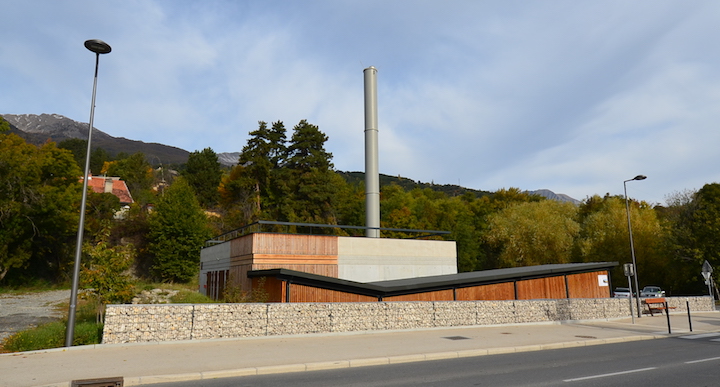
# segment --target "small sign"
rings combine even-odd
[[[702,267],[702,273],[705,274],[705,273],[710,274],[713,272],[713,269],[709,262],[706,260],[705,260]]]
[[[634,276],[634,267],[632,264],[628,263],[627,263],[623,265],[624,274],[627,278],[628,277]]]
[[[608,287],[609,285],[608,276],[606,275],[598,275],[598,285],[601,287]]]

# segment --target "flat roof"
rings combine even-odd
[[[487,270],[444,275],[421,277],[364,283],[281,268],[249,271],[247,275],[251,278],[258,277],[272,277],[292,283],[332,290],[381,298],[385,297],[411,294],[492,284],[573,274],[577,274],[611,269],[618,265],[618,262],[594,262],[585,263],[554,264]]]

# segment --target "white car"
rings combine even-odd
[[[628,288],[623,287],[619,287],[614,290],[613,295],[615,297],[623,297],[625,298],[630,297],[630,289]]]
[[[646,286],[641,290],[640,297],[665,297],[665,291],[663,291],[660,287],[654,286]]]

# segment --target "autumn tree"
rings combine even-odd
[[[485,235],[485,239],[489,244],[500,248],[499,263],[501,267],[511,267],[570,262],[574,239],[580,228],[575,219],[577,210],[574,205],[550,200],[542,200],[538,202],[525,202],[511,206],[491,215],[489,219],[489,228]]]
[[[712,266],[717,268],[720,263],[720,192],[720,184],[716,183],[706,184],[696,192],[688,190],[671,195],[667,200],[668,206],[658,210],[665,221],[667,221],[669,228],[669,241],[667,249],[672,255],[670,270],[671,276],[667,280],[672,280],[672,284],[686,293],[700,293],[705,291],[704,279],[700,274],[703,263],[706,259]]]
[[[255,184],[246,176],[245,169],[242,165],[236,165],[226,174],[222,178],[218,189],[219,193],[219,202],[221,207],[224,211],[223,222],[223,230],[226,231],[239,228],[252,222],[257,214],[256,209],[257,201],[257,197],[255,189]]]
[[[336,200],[334,207],[337,215],[338,224],[347,225],[363,225],[365,221],[365,188],[364,183],[354,184],[350,184],[343,179],[340,186],[337,187]]]
[[[719,267],[720,263],[720,184],[716,183],[706,184],[699,190],[695,196],[693,213],[692,216],[691,229],[695,239],[696,246],[702,260],[706,260],[715,267]]]
[[[84,256],[80,278],[83,287],[90,290],[95,295],[102,305],[109,303],[128,303],[135,294],[128,271],[132,264],[135,252],[132,245],[111,245],[109,241],[110,231],[106,228],[99,233],[94,242],[86,242],[83,247]]]
[[[670,289],[674,289],[685,294],[700,294],[706,289],[700,272],[704,259],[697,242],[697,237],[694,231],[694,217],[697,206],[697,191],[688,190],[671,193],[666,199],[667,206],[656,206],[655,210],[659,218],[667,229],[667,237],[664,249],[669,255],[669,264],[665,281],[662,285]]]
[[[67,269],[69,259],[71,242],[77,230],[78,219],[77,210],[79,202],[81,186],[78,179],[82,174],[69,151],[57,148],[54,143],[47,143],[41,147],[28,144],[21,138],[13,134],[0,134],[0,279],[6,276],[10,269],[20,269],[33,278],[45,277],[53,280]]]
[[[10,126],[8,122],[1,116],[0,117],[0,134],[2,134],[7,132],[10,130]]]
[[[629,240],[626,205],[623,197],[611,196],[600,197],[595,196],[586,201],[592,204],[593,210],[585,213],[581,221],[581,231],[578,240],[578,259],[585,262],[616,261],[621,264],[632,262]],[[647,203],[630,200],[629,206],[635,253],[639,280],[647,285],[664,285],[667,281],[668,275],[673,274],[668,271],[669,257],[666,247],[667,231],[658,218],[654,208]],[[621,265],[614,271],[614,277],[623,278]]]

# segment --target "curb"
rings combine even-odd
[[[665,335],[638,335],[634,336],[546,344],[511,347],[505,347],[421,354],[333,361],[243,368],[232,370],[199,372],[176,374],[124,377],[124,386],[134,386],[174,382],[193,381],[248,376],[339,369],[427,361],[494,355],[568,348],[647,340],[673,337]],[[71,382],[42,385],[36,387],[71,387]]]

